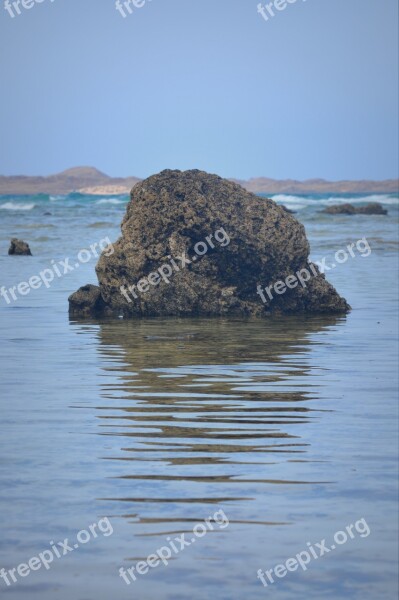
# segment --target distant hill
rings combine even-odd
[[[35,176],[0,176],[0,195],[11,194],[67,194],[73,192],[77,192],[93,194],[115,194],[127,193],[140,179],[136,177],[120,178],[113,178],[92,167],[75,167],[54,175],[45,177]],[[396,193],[399,189],[399,180],[371,181],[344,181],[332,182],[321,179],[312,179],[304,181],[290,180],[276,180],[264,177],[245,180],[231,179],[253,193],[276,194],[348,193],[356,194],[383,193]]]
[[[0,176],[0,194],[67,194],[73,192],[79,191],[83,188],[97,187],[116,186],[130,189],[140,180],[136,177],[122,178],[113,178],[92,167],[76,167],[48,177],[32,176]]]
[[[332,182],[321,179],[312,179],[304,181],[290,180],[277,180],[261,177],[248,180],[233,180],[252,193],[278,194],[325,194],[344,193],[361,194],[378,193],[382,194],[397,193],[399,189],[399,180],[369,181],[365,180],[359,181],[352,181],[348,180],[335,182]]]

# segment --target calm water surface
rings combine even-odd
[[[354,308],[346,318],[289,318],[263,321],[154,319],[142,321],[75,322],[68,319],[66,298],[71,291],[94,278],[95,261],[10,305],[0,300],[2,420],[0,476],[0,566],[10,570],[48,548],[51,541],[75,540],[78,532],[107,515],[115,533],[99,537],[53,563],[51,569],[35,571],[9,588],[0,580],[1,596],[17,600],[99,600],[139,598],[143,600],[228,600],[349,598],[370,600],[397,598],[397,459],[398,421],[397,332],[398,208],[394,198],[386,198],[390,217],[319,217],[313,199],[291,199],[307,229],[314,258],[330,257],[349,243],[366,236],[373,251],[366,259],[358,255],[327,275]],[[108,235],[114,241],[125,206],[125,199],[97,204],[95,199],[38,197],[21,199],[0,198],[0,206],[11,202],[26,209],[4,208],[0,216],[0,284],[10,287],[49,266],[51,259],[62,260]],[[208,533],[174,558],[167,567],[161,565],[127,587],[117,572],[148,556],[183,532],[191,540],[193,526],[222,509],[230,521],[228,527]],[[264,588],[257,578],[257,569],[270,569],[325,538],[330,546],[335,532],[363,518],[371,530],[369,537],[356,537],[318,560]],[[31,242],[34,257],[5,257],[9,240],[14,234]]]

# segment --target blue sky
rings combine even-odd
[[[147,176],[166,168],[198,168],[229,177],[267,176],[277,178],[380,179],[398,177],[398,0],[298,0],[266,22],[257,11],[258,0],[150,0],[124,19],[116,9],[114,0],[45,0],[11,19],[0,0],[0,133],[1,139],[0,174],[49,174],[77,165],[92,165],[114,176]]]

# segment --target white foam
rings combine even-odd
[[[28,204],[26,203],[21,203],[7,202],[4,204],[0,205],[0,209],[7,210],[27,210],[25,211],[32,210],[36,205],[33,203]]]
[[[102,199],[97,201],[96,204],[124,204],[126,201],[114,198],[104,198]]]
[[[296,202],[306,200],[306,198],[303,198],[298,196],[281,194],[271,196],[271,197],[274,201],[279,202]]]
[[[303,197],[290,195],[279,194],[271,197],[271,198],[279,204],[287,205],[291,209],[296,210],[300,210],[309,206],[315,206],[319,205],[320,201],[316,199],[312,198]]]

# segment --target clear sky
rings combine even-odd
[[[298,0],[266,21],[257,11],[258,0],[149,0],[124,18],[116,9],[114,0],[44,0],[25,10],[11,18],[0,0],[0,137],[1,141],[0,174],[51,174],[77,165],[92,165],[113,176],[147,176],[166,168],[198,168],[229,177],[267,176],[277,178],[380,179],[398,177],[398,0]]]

